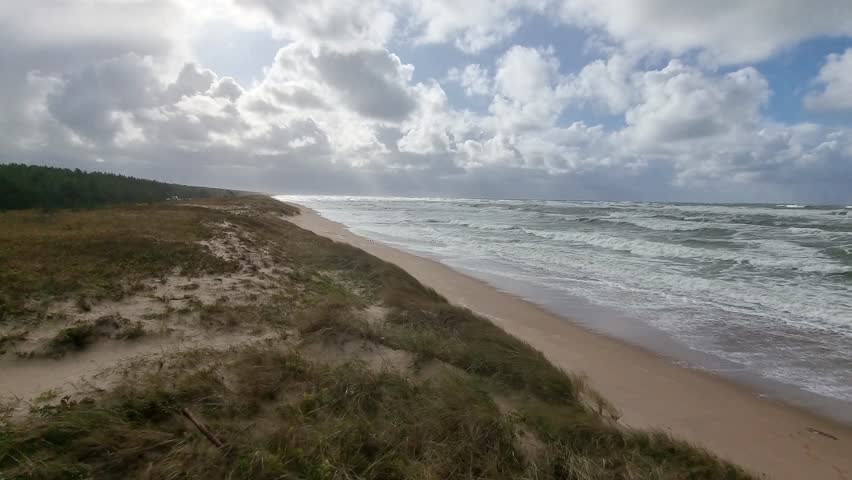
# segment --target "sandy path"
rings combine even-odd
[[[56,302],[50,311],[63,314],[60,321],[46,322],[28,331],[22,352],[37,351],[62,329],[79,322],[92,322],[104,316],[115,315],[144,324],[147,334],[139,339],[128,341],[101,339],[82,351],[69,353],[58,359],[36,357],[20,359],[12,355],[0,355],[0,402],[10,399],[20,399],[19,411],[26,412],[26,402],[49,390],[71,395],[90,387],[107,388],[112,380],[109,371],[144,357],[153,357],[201,348],[222,349],[277,337],[277,332],[255,333],[211,330],[176,318],[156,319],[157,315],[165,314],[191,305],[190,300],[212,306],[222,298],[234,304],[248,304],[268,295],[267,288],[274,286],[265,276],[270,269],[262,265],[269,259],[268,254],[245,243],[243,235],[249,235],[228,222],[217,225],[222,236],[200,242],[219,257],[241,262],[241,271],[223,276],[207,275],[189,277],[177,275],[149,281],[142,291],[117,301],[105,301],[93,304],[86,312],[79,311],[72,301]]]
[[[753,471],[775,479],[852,479],[852,429],[774,400],[759,397],[745,387],[710,374],[677,366],[658,355],[590,331],[519,298],[499,291],[485,283],[455,271],[437,262],[400,251],[351,233],[343,226],[322,217],[302,206],[304,214],[290,220],[301,227],[335,240],[351,244],[385,260],[396,264],[455,303],[485,315],[508,332],[526,341],[546,355],[551,361],[567,370],[589,374],[591,384],[623,412],[622,423],[637,427],[663,429],[712,451]]]
[[[53,390],[67,394],[73,394],[81,387],[92,386],[100,388],[107,388],[112,377],[98,378],[99,374],[130,361],[149,356],[168,355],[199,348],[225,349],[266,339],[273,336],[256,336],[231,333],[214,336],[199,336],[195,338],[180,339],[167,336],[154,336],[131,342],[110,340],[100,342],[81,352],[68,354],[60,359],[43,358],[22,360],[17,359],[0,360],[0,399],[14,398],[28,401],[46,391]]]

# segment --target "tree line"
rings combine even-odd
[[[153,202],[171,199],[202,198],[216,196],[234,196],[241,193],[236,191],[220,189],[179,185],[109,173],[91,172],[54,167],[17,164],[0,164],[0,210],[28,209],[33,208],[53,209],[66,208],[89,208],[108,204]]]

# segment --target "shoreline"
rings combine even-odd
[[[562,317],[512,294],[500,291],[485,282],[430,259],[411,254],[354,234],[343,225],[324,218],[309,208],[299,205],[303,215],[287,219],[298,226],[338,241],[350,244],[402,268],[426,285],[432,287],[452,303],[466,307],[488,318],[507,332],[525,341],[543,353],[553,363],[566,370],[587,375],[590,384],[624,413],[620,423],[633,427],[662,430],[705,448],[768,478],[852,478],[852,428],[775,399],[763,398],[747,387],[713,374],[677,365],[658,354],[591,329],[569,318]]]
[[[852,428],[852,403],[832,397],[817,394],[791,384],[750,372],[745,365],[693,348],[665,331],[631,317],[617,310],[592,304],[583,298],[555,290],[513,280],[510,276],[493,273],[486,273],[445,262],[441,259],[399,247],[404,251],[442,263],[455,271],[482,281],[504,293],[534,304],[550,313],[591,331],[617,340],[661,357],[668,362],[721,377],[743,387],[758,396],[774,399],[783,404],[797,408],[833,422]]]

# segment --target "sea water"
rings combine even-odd
[[[852,402],[852,208],[842,206],[691,204],[411,198],[302,196],[282,197],[317,210],[322,216],[346,225],[355,233],[435,259],[572,317],[571,302],[548,302],[548,297],[563,295],[627,320],[614,327],[616,336],[631,323],[656,330],[692,351],[721,360],[751,375],[843,402]]]

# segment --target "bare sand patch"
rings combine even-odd
[[[0,393],[0,399],[12,399],[20,401],[20,409],[25,409],[34,398],[46,391],[51,391],[58,396],[84,394],[88,391],[109,388],[116,371],[120,371],[122,366],[146,358],[153,358],[201,348],[224,349],[235,346],[274,338],[278,335],[268,334],[262,336],[248,335],[199,335],[188,337],[151,336],[135,342],[106,341],[98,343],[83,351],[69,354],[60,359],[38,358],[25,360],[9,359],[0,360]]]
[[[222,348],[287,335],[283,332],[257,325],[237,325],[236,329],[225,329],[201,322],[201,310],[219,305],[238,307],[262,302],[275,292],[280,294],[283,278],[273,275],[273,270],[287,268],[274,263],[267,250],[252,241],[249,235],[234,224],[224,222],[217,226],[217,234],[213,239],[202,242],[212,253],[227,260],[240,262],[238,272],[219,275],[184,276],[177,271],[166,277],[146,281],[132,293],[118,300],[60,301],[48,306],[46,319],[34,325],[5,325],[0,331],[0,337],[5,338],[0,354],[0,397],[20,399],[25,404],[47,390],[61,396],[91,388],[106,388],[105,372],[113,367],[149,356],[164,355],[197,348]],[[78,351],[49,351],[57,338],[69,329],[91,327],[85,348],[78,344]],[[125,323],[138,328],[138,338],[119,340],[112,330],[117,330]]]

